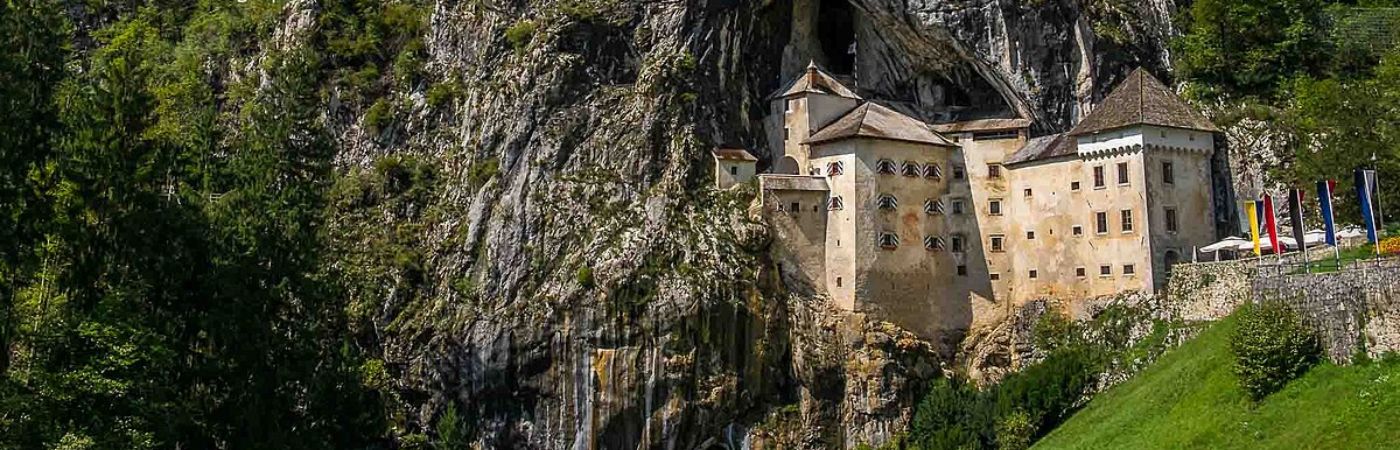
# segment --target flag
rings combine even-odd
[[[1332,200],[1332,193],[1335,186],[1335,182],[1331,180],[1317,181],[1317,187],[1320,205],[1320,212],[1323,220],[1326,243],[1330,246],[1337,247],[1337,242]]]
[[[1305,233],[1302,209],[1302,203],[1303,193],[1301,189],[1294,188],[1290,190],[1288,202],[1289,212],[1289,218],[1292,223],[1293,237],[1298,244],[1300,249],[1306,250]]]
[[[1273,205],[1272,196],[1266,194],[1264,197],[1264,211],[1265,217],[1264,221],[1274,253],[1279,254],[1283,253],[1286,249],[1280,246],[1278,238],[1278,233],[1275,209]]]
[[[1245,205],[1246,213],[1248,218],[1250,235],[1253,246],[1254,254],[1257,256],[1261,255],[1260,241],[1259,236],[1258,205],[1257,201],[1247,201]]]
[[[1372,203],[1371,188],[1374,181],[1374,171],[1361,169],[1357,169],[1354,174],[1354,181],[1359,200],[1359,205],[1365,226],[1367,230],[1368,240],[1373,244],[1377,243],[1376,227]]]

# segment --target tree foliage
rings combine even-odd
[[[1304,325],[1298,315],[1285,305],[1274,303],[1250,305],[1241,310],[1239,322],[1231,337],[1230,348],[1235,357],[1235,372],[1243,389],[1255,400],[1260,400],[1283,387],[1290,381],[1300,376],[1320,360],[1321,350],[1316,334],[1308,327]]]

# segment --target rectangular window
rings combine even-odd
[[[832,162],[827,165],[827,171],[829,176],[838,176],[844,174],[844,163],[840,161],[835,161],[837,162]]]
[[[951,204],[952,208],[952,213],[956,215],[960,215],[964,213],[963,200],[952,200]]]
[[[996,216],[1002,215],[1002,204],[1001,199],[991,199],[989,202],[989,215]]]
[[[1100,275],[1103,276],[1109,276],[1112,274],[1111,269],[1111,265],[1101,265],[1100,268]]]
[[[1071,191],[1079,191],[1081,188],[1081,183],[1078,181],[1074,181],[1072,182],[1071,183]]]
[[[1129,170],[1128,163],[1117,163],[1117,180],[1118,184],[1123,185],[1129,184],[1129,176],[1128,178]]]
[[[924,210],[926,214],[933,215],[939,215],[944,213],[944,206],[941,200],[933,199],[926,199],[924,206]]]
[[[794,202],[790,204],[790,212],[795,213],[801,212],[800,208],[800,204],[796,202]]]
[[[1163,183],[1168,185],[1174,184],[1174,167],[1173,163],[1165,160],[1162,164],[1162,175]]]
[[[836,280],[836,287],[842,287],[842,277],[837,277]]]
[[[993,273],[989,274],[989,279],[992,281],[996,281],[1000,280],[1000,274],[998,273]]]
[[[1004,243],[1004,235],[991,235],[990,238],[990,251],[995,252],[1005,252]]]
[[[795,100],[793,99],[787,99],[785,102],[785,113],[789,113],[793,112],[793,108]]]
[[[1035,232],[1033,231],[1027,231],[1026,235],[1026,239],[1029,240],[1034,240],[1035,238]]]
[[[953,178],[957,180],[961,180],[966,178],[965,167],[960,165],[954,165],[953,168]]]
[[[1102,188],[1106,186],[1104,171],[1104,166],[1093,166],[1093,183],[1095,188]]]
[[[964,241],[962,236],[958,235],[951,236],[951,251],[956,252],[964,252]]]
[[[1135,275],[1135,265],[1131,264],[1124,264],[1121,272],[1125,275]]]
[[[1074,225],[1073,227],[1072,225],[1072,235],[1075,236],[1082,236],[1083,234],[1083,230],[1082,226],[1078,225]]]
[[[1038,270],[1034,269],[1030,269],[1032,270],[1029,270],[1028,275],[1029,279],[1037,279],[1038,277]]]
[[[789,140],[790,140],[790,129],[786,127],[785,127],[783,131],[784,135],[784,140],[785,142]]]
[[[1031,188],[1027,188],[1023,190],[1023,193],[1024,197],[1029,198],[1033,196],[1033,191]]]
[[[729,169],[730,174],[734,176],[737,176],[737,166],[731,166]]]
[[[1086,269],[1083,267],[1078,267],[1075,269],[1076,277],[1082,278],[1086,276]]]
[[[968,272],[967,267],[966,265],[958,265],[956,270],[958,276],[966,276]]]
[[[1128,233],[1133,231],[1133,223],[1132,210],[1121,210],[1120,212],[1121,228],[1122,233]]]
[[[1108,227],[1107,212],[1097,212],[1095,216],[1096,234],[1108,234]]]
[[[993,163],[988,165],[988,178],[993,179],[997,179],[1001,178],[1001,165]]]
[[[1165,208],[1165,224],[1167,232],[1178,232],[1178,226],[1177,211],[1173,208]]]
[[[844,209],[844,202],[843,197],[839,196],[835,196],[829,200],[828,209],[831,211],[838,211]]]

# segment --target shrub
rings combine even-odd
[[[499,164],[497,158],[486,158],[476,162],[469,168],[467,176],[467,185],[474,191],[479,189],[483,186],[499,173]]]
[[[364,125],[366,130],[369,134],[378,135],[392,122],[392,117],[394,113],[392,104],[384,99],[379,99],[365,112],[364,121]]]
[[[1301,375],[1319,361],[1322,351],[1315,333],[1304,324],[1294,311],[1276,302],[1258,305],[1247,305],[1240,313],[1240,321],[1231,338],[1230,347],[1236,359],[1235,370],[1242,387],[1251,398],[1257,401],[1280,389],[1290,381]]]
[[[1029,448],[1036,430],[1035,426],[1029,414],[1021,410],[1016,410],[1001,417],[997,422],[995,431],[997,448],[1003,450],[1021,450]]]
[[[1400,255],[1400,237],[1393,237],[1379,241],[1379,253],[1386,256],[1395,255]]]
[[[594,287],[594,280],[592,271],[590,267],[584,266],[578,269],[576,273],[576,278],[579,284],[586,289],[590,289]]]
[[[535,23],[529,20],[521,20],[506,30],[505,35],[506,39],[517,52],[523,51],[532,39],[537,27]]]
[[[939,379],[934,381],[929,391],[919,403],[910,427],[909,442],[913,448],[929,449],[981,448],[985,439],[984,434],[990,427],[987,403],[982,395],[965,381],[954,379]]]

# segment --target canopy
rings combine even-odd
[[[1298,248],[1297,242],[1291,238],[1279,235],[1278,240],[1285,248],[1285,250],[1291,248]],[[1265,238],[1260,238],[1260,250],[1272,250],[1273,248],[1269,239]],[[1253,251],[1253,246],[1252,242],[1245,242],[1237,247],[1238,250],[1245,251]]]
[[[1338,238],[1349,239],[1362,238],[1367,236],[1366,231],[1360,227],[1356,226],[1350,226],[1337,233]]]
[[[1252,250],[1252,245],[1249,240],[1234,236],[1230,236],[1220,241],[1203,247],[1199,249],[1200,252],[1209,253],[1217,252],[1221,250],[1237,250],[1242,244],[1250,244],[1248,248]]]
[[[1313,229],[1304,234],[1304,244],[1308,246],[1320,245],[1326,243],[1326,233],[1322,230]]]

